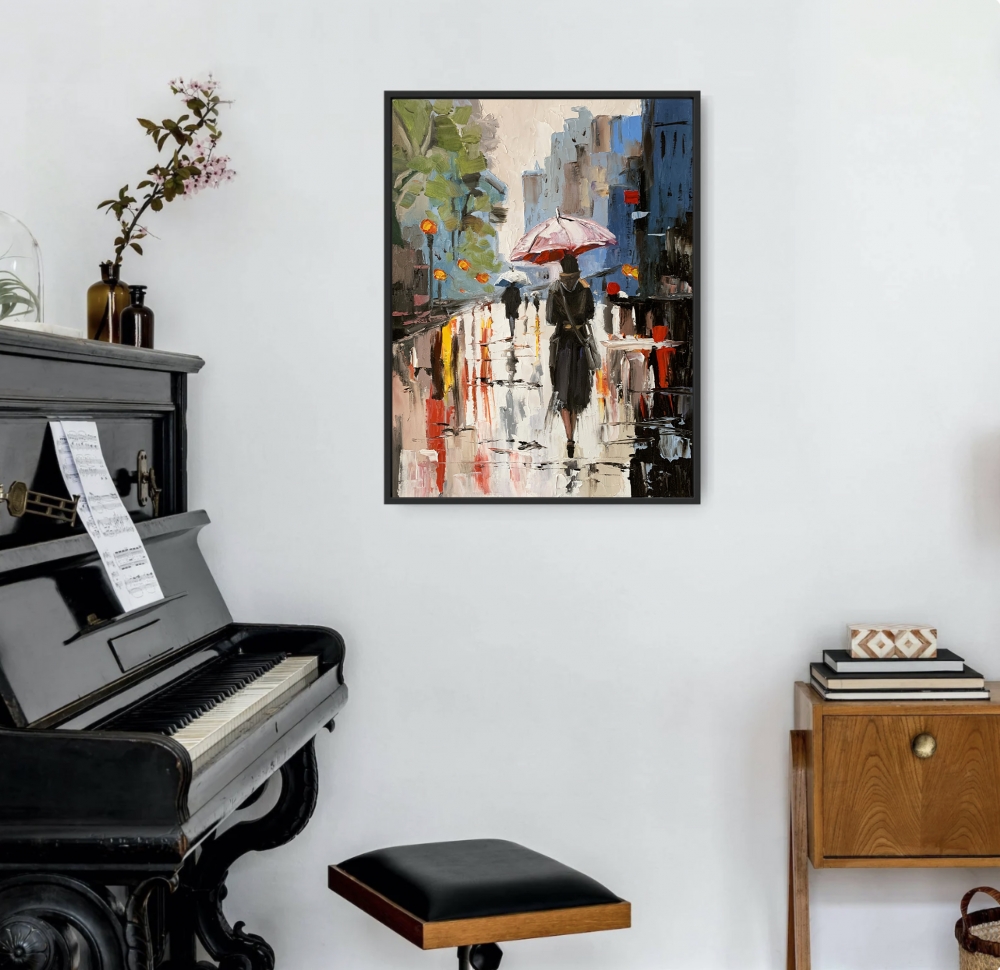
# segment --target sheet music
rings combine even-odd
[[[124,613],[164,598],[143,544],[130,517],[125,509],[105,463],[95,422],[82,421],[51,421],[50,425],[59,465],[67,488],[71,495],[79,495],[78,514],[97,548],[109,579]]]

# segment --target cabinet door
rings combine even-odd
[[[1000,717],[987,715],[883,716],[825,716],[823,723],[823,839],[825,856],[845,858],[964,856],[1000,856]],[[917,759],[911,748],[913,739],[924,732],[933,736],[938,744],[932,757]]]

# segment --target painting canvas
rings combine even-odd
[[[390,92],[386,94],[386,501],[698,502],[699,498],[699,99],[697,93],[465,93]]]

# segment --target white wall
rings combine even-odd
[[[859,616],[927,618],[979,668],[1000,677],[996,640],[1000,572],[1000,298],[996,285],[1000,191],[1000,8],[995,0],[639,0],[623,7],[595,0],[558,4],[251,2],[0,1],[0,207],[22,216],[44,247],[52,322],[82,323],[84,291],[109,251],[113,225],[94,206],[151,164],[150,147],[133,118],[170,112],[169,77],[212,69],[236,103],[223,122],[238,181],[152,218],[146,257],[127,260],[124,278],[148,283],[160,347],[203,354],[208,366],[191,384],[192,500],[214,517],[203,544],[234,613],[242,619],[330,623],[347,637],[352,698],[333,737],[321,736],[322,799],[312,826],[291,846],[237,864],[226,911],[273,941],[283,969],[452,968],[453,952],[421,954],[325,889],[325,865],[379,844],[488,835],[516,839],[586,870],[635,903],[632,931],[509,945],[509,968],[770,968],[784,965],[786,856],[786,756],[793,680]],[[704,497],[700,507],[385,507],[382,503],[382,91],[403,88],[703,90]],[[816,968],[949,968],[956,964],[952,927],[964,888],[1000,880],[993,871],[826,871],[812,874]]]

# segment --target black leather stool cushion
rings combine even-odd
[[[548,857],[507,840],[479,839],[389,847],[367,852],[339,864],[339,868],[424,921],[452,920],[620,902],[619,898],[595,880]]]

